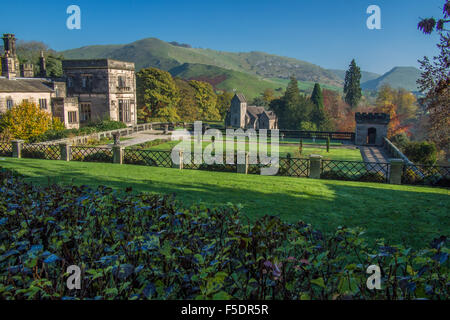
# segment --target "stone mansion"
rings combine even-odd
[[[62,60],[63,75],[60,79],[47,77],[45,57],[42,53],[39,61],[40,71],[39,77],[34,77],[33,64],[20,64],[16,52],[16,40],[14,34],[3,34],[4,53],[1,59],[2,74],[0,78],[0,114],[25,101],[36,103],[41,109],[45,110],[55,118],[59,118],[66,128],[78,128],[84,124],[93,121],[107,119],[124,122],[128,125],[137,124],[136,88],[135,67],[134,63],[107,59],[77,60]]]

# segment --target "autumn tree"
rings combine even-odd
[[[158,119],[164,121],[179,121],[176,106],[179,101],[178,89],[170,73],[156,68],[147,68],[141,70],[136,74],[137,96],[137,103],[139,116],[140,120],[147,122],[151,119]]]
[[[361,77],[361,73],[360,69],[356,64],[355,60],[353,59],[345,76],[344,89],[345,101],[353,110],[357,107],[362,95],[360,84]]]
[[[196,105],[199,111],[200,120],[220,120],[221,117],[218,109],[217,108],[217,96],[214,91],[210,83],[192,80],[188,83],[195,89],[195,97]]]
[[[179,103],[176,105],[177,113],[182,121],[192,122],[196,120],[200,119],[199,110],[197,106],[195,97],[196,93],[195,89],[189,84],[189,82],[180,78],[175,78],[175,82],[178,89]]]
[[[224,91],[218,94],[217,95],[217,108],[219,112],[221,119],[221,120],[225,119],[226,114],[231,105],[231,101],[234,95],[233,93],[225,90]]]
[[[267,89],[266,88],[262,94],[262,97],[264,101],[265,101],[268,106],[272,100],[273,101],[276,97],[274,89],[268,88]]]
[[[417,100],[413,94],[404,89],[395,89],[386,84],[378,90],[375,105],[377,106],[375,111],[382,112],[380,110],[384,108],[388,110],[392,107],[394,111],[387,112],[391,114],[391,129],[397,133],[406,132],[410,134],[409,130],[414,124],[417,119]],[[385,108],[387,105],[389,108]]]
[[[0,131],[8,132],[14,139],[22,139],[27,141],[44,133],[48,130],[53,129],[53,123],[51,115],[47,112],[39,108],[36,104],[24,101],[20,104],[14,106],[4,114],[2,116],[0,120]],[[59,126],[60,122],[55,121],[55,126]]]
[[[390,102],[386,102],[381,106],[376,108],[376,112],[389,114],[388,115],[390,116],[390,121],[388,127],[388,138],[392,137],[398,134],[402,133],[406,131],[406,127],[401,125],[398,117],[396,111],[396,106]]]
[[[326,115],[329,120],[329,129],[331,130],[345,132],[353,132],[355,127],[354,112],[350,108],[343,100],[341,94],[335,91],[324,89],[322,91],[323,95],[324,109]]]
[[[450,30],[446,28],[450,20],[450,1],[446,0],[443,7],[443,15],[441,19],[430,18],[424,19],[418,23],[418,29],[428,35],[436,31],[440,36],[440,40],[437,46],[439,50],[439,55],[434,57],[432,61],[427,57],[419,61],[421,67],[422,73],[418,82],[420,91],[426,96],[419,101],[424,104],[428,112],[429,139],[433,141],[439,149],[444,151],[448,156],[450,153],[450,58]]]

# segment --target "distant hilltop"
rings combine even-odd
[[[66,59],[85,59],[108,58],[126,61],[134,62],[137,70],[148,67],[154,67],[171,72],[174,75],[187,79],[198,79],[209,82],[217,88],[231,91],[234,87],[241,87],[238,82],[244,81],[247,88],[243,91],[250,98],[261,93],[261,88],[284,89],[290,76],[295,76],[306,91],[312,90],[313,83],[317,82],[332,90],[342,90],[346,70],[329,70],[308,62],[292,58],[279,56],[257,51],[236,53],[197,48],[193,48],[188,44],[180,43],[175,41],[166,42],[156,38],[147,38],[127,44],[119,45],[94,45],[68,50],[61,52]],[[397,88],[402,87],[411,91],[417,91],[416,81],[420,73],[419,69],[412,67],[396,67],[384,75],[362,71],[362,90],[376,90],[385,83]]]

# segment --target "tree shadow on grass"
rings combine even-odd
[[[252,182],[251,186],[242,184],[228,185],[210,182],[225,179],[234,179],[228,174],[207,171],[203,175],[219,175],[210,180],[197,178],[191,174],[195,170],[182,170],[179,180],[165,181],[163,173],[173,175],[175,171],[169,171],[159,168],[127,166],[129,174],[117,176],[113,166],[102,166],[109,169],[102,172],[101,166],[96,166],[93,170],[91,164],[83,164],[68,167],[65,162],[53,163],[50,170],[35,162],[27,162],[24,168],[17,170],[29,180],[40,185],[65,184],[88,185],[94,187],[105,185],[121,191],[130,186],[135,192],[147,192],[167,194],[175,194],[181,206],[186,207],[200,202],[209,207],[225,205],[229,202],[243,205],[242,212],[253,221],[267,214],[277,215],[284,220],[291,222],[303,221],[312,224],[314,228],[327,232],[333,232],[338,226],[361,227],[366,230],[366,236],[372,243],[375,239],[382,238],[392,244],[402,244],[419,248],[424,247],[435,237],[450,234],[450,205],[448,193],[441,194],[421,191],[417,188],[410,188],[406,190],[395,190],[388,186],[360,183],[350,183],[326,180],[314,180],[284,177],[273,179],[286,179],[286,189],[274,188],[271,192],[267,192],[267,185],[260,187],[274,177],[249,176]],[[147,178],[140,174],[143,170],[154,170],[162,175],[154,175]],[[292,188],[299,184],[311,186],[307,188]],[[185,172],[193,181],[182,176]],[[322,189],[316,189],[319,182]]]

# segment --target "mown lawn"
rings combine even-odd
[[[317,154],[322,155],[324,159],[358,161],[362,161],[360,150],[355,148],[347,148],[331,146],[329,152],[326,151],[326,147],[318,147],[304,146],[300,155],[299,150],[299,146],[294,144],[279,144],[279,153],[281,157],[286,157],[289,153],[292,157],[301,158],[308,158],[310,154]],[[145,149],[149,150],[162,151],[172,150],[180,141],[169,141],[155,146],[151,146]],[[204,150],[211,142],[202,141],[202,149]],[[245,144],[246,151],[249,151],[250,145],[247,141]],[[271,149],[270,144],[267,144],[267,149],[269,153]],[[194,149],[194,141],[192,141],[191,148],[192,152]],[[226,146],[224,141],[223,146],[224,153]],[[237,143],[235,143],[235,150],[237,150]],[[259,150],[259,143],[256,148]]]
[[[290,222],[301,220],[311,224],[319,230],[330,231],[341,225],[356,227],[362,227],[367,230],[366,236],[372,241],[378,238],[384,238],[393,244],[398,243],[416,247],[424,247],[433,237],[450,234],[450,190],[444,189],[411,186],[310,179],[304,178],[276,177],[190,170],[182,170],[140,166],[97,163],[67,162],[44,160],[0,158],[0,167],[13,169],[26,176],[27,180],[44,185],[51,183],[82,184],[93,186],[104,185],[123,190],[129,186],[135,191],[142,191],[176,195],[181,204],[185,206],[200,202],[208,206],[223,205],[227,203],[242,204],[242,211],[251,221],[266,214],[278,215],[283,219]]]

